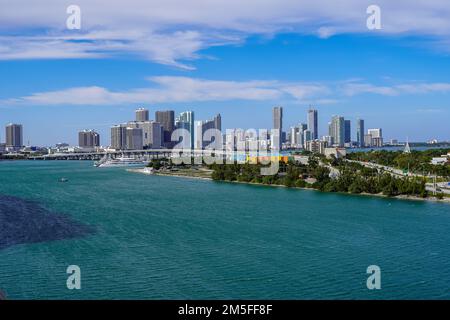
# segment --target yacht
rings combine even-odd
[[[135,159],[135,158],[120,156],[122,157],[116,158],[110,158],[106,157],[95,163],[96,168],[97,167],[141,167],[145,166],[145,164],[143,160]]]

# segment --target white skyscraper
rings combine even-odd
[[[271,141],[272,149],[275,149],[280,150],[282,147],[282,133],[283,113],[283,108],[281,107],[274,107],[272,112],[273,118],[273,128],[276,132],[277,137],[276,141],[272,133],[271,137]]]
[[[194,148],[197,149],[202,149],[203,147],[203,138],[202,121],[195,121],[194,126],[194,133],[195,139]]]
[[[290,130],[290,141],[291,147],[296,147],[301,143],[298,139],[298,133],[300,132],[300,128],[298,127],[291,127]]]
[[[376,128],[374,129],[368,129],[368,134],[371,138],[371,146],[378,147],[379,147],[383,146],[383,142],[382,129],[380,128]]]
[[[382,130],[381,128],[377,128],[375,129],[368,129],[368,135],[369,133],[372,137],[373,138],[382,138]]]
[[[330,129],[330,134],[333,139],[335,145],[340,146],[338,147],[343,147],[345,142],[345,122],[344,117],[338,116],[334,116],[332,119]]]

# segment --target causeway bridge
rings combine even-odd
[[[57,153],[41,155],[29,155],[28,160],[99,160],[106,156],[112,159],[120,157],[128,157],[147,160],[163,158],[184,157],[189,157],[193,158],[209,156],[213,156],[215,157],[222,156],[224,160],[230,157],[244,159],[249,155],[256,155],[257,151],[239,151],[217,150],[189,149],[146,149],[142,150],[107,150],[99,152],[88,152],[66,153]],[[265,155],[270,155],[270,152],[266,152]],[[262,155],[262,151],[258,152]]]

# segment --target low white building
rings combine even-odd
[[[309,156],[298,155],[294,155],[294,157],[293,155],[294,161],[298,162],[304,165],[307,165],[309,161]]]
[[[326,141],[314,140],[309,140],[311,141],[306,141],[306,145],[305,143],[306,148],[305,149],[313,153],[317,153],[324,154],[324,152],[327,147],[327,143]]]
[[[342,148],[336,147],[338,148],[325,148],[324,153],[327,158],[330,158],[333,154],[337,160],[338,159],[346,157],[347,151],[346,153],[346,148]]]
[[[432,158],[431,163],[433,165],[442,165],[447,163],[448,161],[449,163],[450,155],[449,153],[448,155],[444,156],[446,155],[440,157],[436,157]]]

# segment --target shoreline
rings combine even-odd
[[[335,194],[350,195],[370,197],[371,196],[380,198],[401,200],[424,201],[438,203],[443,203],[450,204],[450,198],[446,197],[442,199],[438,199],[433,197],[421,198],[423,197],[414,196],[400,195],[392,197],[381,194],[360,193],[338,192],[329,192],[321,191],[316,189],[303,187],[288,187],[283,185],[267,184],[258,183],[250,182],[237,181],[219,180],[214,180],[210,177],[202,177],[186,175],[167,173],[150,173],[144,172],[144,169],[126,169],[126,171],[130,172],[143,174],[148,175],[165,176],[169,176],[181,178],[195,179],[229,183],[241,184],[257,186],[270,187],[278,187],[290,189],[307,190],[325,193],[330,194]]]
[[[204,177],[188,175],[176,174],[169,173],[153,172],[152,173],[145,171],[145,168],[135,168],[131,169],[126,169],[127,172],[137,173],[146,175],[163,176],[169,176],[181,178],[197,179],[202,180],[206,180],[213,181],[213,179],[209,177]]]

